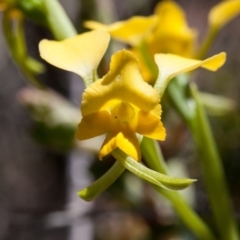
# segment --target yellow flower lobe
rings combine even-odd
[[[134,109],[129,103],[125,102],[120,102],[119,104],[114,107],[111,111],[112,116],[115,120],[116,121],[120,121],[122,123],[127,123],[131,122],[135,115],[135,113]]]

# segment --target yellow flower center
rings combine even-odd
[[[111,110],[111,115],[114,120],[121,123],[129,123],[133,121],[135,115],[135,111],[132,105],[123,101],[119,103]]]

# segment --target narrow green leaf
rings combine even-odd
[[[78,192],[79,197],[86,201],[90,201],[94,199],[100,195],[103,192],[124,172],[125,168],[124,166],[117,161],[116,161],[114,165],[102,176],[97,180],[89,186],[86,188],[85,188]]]
[[[239,239],[238,229],[235,223],[229,194],[227,189],[227,185],[224,171],[220,156],[215,142],[213,136],[211,129],[202,104],[199,98],[198,90],[195,84],[191,83],[190,88],[191,94],[194,99],[196,103],[196,117],[190,127],[196,142],[198,150],[201,154],[201,161],[203,169],[203,174],[209,198],[213,213],[213,219],[215,220],[216,226],[222,239],[237,240]],[[226,222],[228,223],[228,227],[226,229]]]
[[[164,174],[162,174],[152,170],[137,162],[135,160],[128,156],[119,149],[115,149],[112,153],[112,154],[123,166],[136,175],[156,185],[169,190],[181,190],[187,187],[191,184],[197,180],[185,178],[177,178],[168,176]]]

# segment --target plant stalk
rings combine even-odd
[[[228,239],[229,240],[237,240],[239,239],[237,227],[233,215],[232,208],[227,187],[224,170],[222,164],[212,133],[205,111],[198,97],[198,92],[196,87],[191,83],[191,91],[194,98],[196,102],[196,109],[197,113],[196,118],[191,121],[190,128],[201,156],[201,161],[204,174],[204,178],[206,187],[209,195],[209,199],[211,204],[214,217],[218,231],[222,240]]]
[[[157,192],[162,195],[170,201],[178,215],[189,229],[201,240],[216,240],[216,239],[210,229],[196,213],[187,203],[180,194],[176,191],[169,191],[164,189],[157,186],[154,186]],[[141,148],[142,153],[149,167],[164,174],[167,174],[167,166],[163,158],[160,148],[158,144],[155,140],[144,137],[142,141]]]

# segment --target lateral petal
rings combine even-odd
[[[141,156],[139,144],[136,136],[128,124],[127,123],[124,127],[120,127],[120,126],[116,127],[112,132],[108,134],[103,144],[99,154],[99,158],[101,159],[106,155],[110,153],[115,149],[118,147],[120,149],[135,160],[139,161],[141,160]]]
[[[106,111],[101,111],[94,113],[84,116],[78,126],[77,132],[76,135],[79,140],[84,140],[92,138],[106,133],[110,131],[112,122],[110,114]]]
[[[156,54],[154,55],[155,61],[159,69],[159,74],[155,85],[155,89],[157,89],[160,94],[161,95],[162,95],[170,80],[177,75],[193,70],[199,67],[202,67],[207,69],[211,71],[215,71],[224,64],[224,63],[226,59],[226,53],[223,52],[221,53],[213,56],[205,60],[198,60],[194,59],[186,58],[172,54]]]
[[[165,140],[166,136],[166,131],[160,119],[160,118],[148,113],[143,111],[139,111],[138,116],[138,121],[136,129],[136,132],[147,137],[159,140]]]
[[[116,22],[112,24],[106,25],[93,21],[86,21],[84,24],[85,27],[92,29],[96,29],[103,30],[109,32],[112,37],[121,41],[125,43],[127,43],[134,46],[139,44],[145,35],[146,34],[156,25],[157,21],[157,17],[156,16],[144,17],[136,16],[124,21],[122,21]]]
[[[42,40],[39,45],[40,54],[43,59],[55,66],[65,70],[73,72],[81,76],[82,78],[87,79],[92,78],[94,73],[98,66],[108,46],[110,39],[110,35],[104,31],[96,30],[89,32],[85,33],[66,39],[62,41]]]

